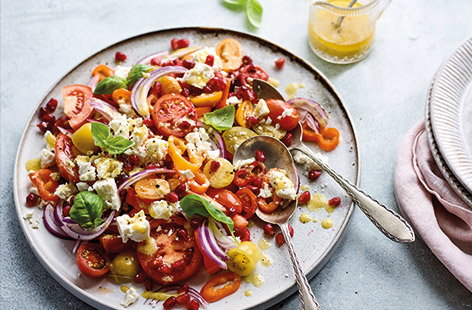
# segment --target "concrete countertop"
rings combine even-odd
[[[185,26],[212,26],[247,31],[243,14],[229,11],[216,0],[180,0],[176,1],[124,0],[79,1],[49,0],[2,0],[1,5],[1,173],[0,191],[1,279],[0,304],[2,309],[86,309],[90,308],[59,285],[40,264],[29,247],[19,227],[13,201],[12,177],[14,158],[23,128],[42,95],[61,76],[86,57],[108,45],[134,35],[158,29]],[[371,55],[359,64],[341,66],[325,63],[312,54],[306,41],[307,5],[304,0],[261,0],[265,10],[262,26],[255,34],[282,45],[315,65],[333,82],[351,114],[357,130],[362,162],[362,188],[388,205],[395,206],[393,187],[393,173],[397,147],[402,137],[411,126],[423,117],[427,89],[434,73],[443,60],[471,33],[472,4],[470,0],[441,1],[435,0],[393,1],[379,22],[375,47]],[[472,309],[472,294],[459,283],[420,240],[408,245],[395,244],[387,239],[370,224],[362,212],[356,209],[343,241],[334,256],[310,283],[324,309]],[[274,308],[299,309],[298,297],[294,295]]]

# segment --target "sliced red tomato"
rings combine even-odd
[[[223,298],[236,292],[239,288],[241,284],[241,277],[235,273],[231,272],[225,272],[215,276],[208,281],[201,289],[200,293],[205,300],[210,303],[215,302]]]
[[[76,166],[73,161],[76,156],[77,152],[74,146],[71,138],[65,134],[59,133],[56,138],[55,147],[55,161],[61,175],[63,177],[67,180],[72,183],[76,183],[80,181],[79,178],[78,168]]]
[[[238,197],[237,195],[230,191],[225,189],[221,189],[209,188],[206,192],[207,195],[222,205],[228,210],[232,210],[234,212],[241,213],[243,209],[243,207],[241,201]]]
[[[138,210],[143,210],[141,209],[147,210],[148,206],[155,200],[148,200],[137,197],[135,189],[132,187],[130,187],[127,192],[127,194],[125,202],[133,207]]]
[[[239,71],[239,73],[237,77],[239,79],[241,86],[248,86],[251,84],[248,80],[248,78],[256,79],[260,79],[265,81],[269,81],[269,76],[265,70],[260,67],[255,65],[249,64],[250,65],[243,66]]]
[[[206,270],[209,274],[213,274],[217,272],[221,269],[214,261],[207,256],[203,250],[201,245],[199,239],[197,231],[194,232],[195,236],[195,239],[199,248],[199,249],[202,254],[204,266]]]
[[[76,262],[79,269],[84,275],[93,278],[97,278],[103,276],[109,272],[110,268],[109,264],[109,260],[107,256],[104,252],[102,247],[98,244],[94,243],[83,243],[79,248],[77,252],[76,258]]]
[[[183,137],[188,133],[192,131],[196,124],[197,114],[195,108],[192,103],[183,96],[176,94],[167,94],[158,99],[154,106],[152,117],[156,127],[159,133],[166,137],[172,135],[178,137]]]
[[[221,100],[216,104],[215,109],[219,109],[227,106],[227,100],[229,96],[231,84],[231,80],[230,79],[226,79],[226,86],[223,90],[223,92]]]
[[[194,233],[189,223],[182,217],[176,216],[166,220],[152,220],[150,223],[150,240],[139,243],[137,249],[137,255],[140,263],[144,271],[149,278],[158,283],[167,285],[182,282],[192,277],[201,268],[202,257],[194,237]]]
[[[85,123],[92,113],[94,109],[87,103],[92,97],[93,93],[91,88],[85,85],[73,84],[74,85],[69,85],[62,88],[62,93],[64,108],[65,113],[69,119],[69,123],[72,128],[76,129],[80,127]]]
[[[236,196],[238,196],[242,204],[242,216],[246,218],[247,219],[251,218],[254,214],[256,210],[258,205],[257,201],[257,197],[250,189],[246,188],[242,188],[236,192]]]
[[[28,175],[31,181],[36,187],[42,199],[49,201],[56,201],[60,198],[54,194],[55,191],[59,185],[59,183],[53,180],[51,175],[54,171],[47,169],[39,169]]]
[[[126,248],[127,250],[128,243],[124,243],[119,235],[115,234],[104,234],[99,237],[99,239],[100,243],[106,253],[116,253],[123,252]]]
[[[248,224],[248,220],[244,217],[238,214],[234,214],[231,218],[232,219],[234,223],[234,227],[238,229],[242,229],[246,227]]]
[[[274,124],[279,124],[281,129],[289,131],[295,128],[300,120],[300,116],[298,112],[294,107],[287,103],[281,100],[275,99],[269,99],[265,101],[270,111],[268,115]]]

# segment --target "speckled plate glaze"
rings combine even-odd
[[[428,111],[431,122],[431,132],[444,161],[455,177],[469,193],[472,193],[472,36],[465,41],[461,45],[440,67],[432,84],[428,103]]]
[[[125,65],[131,65],[144,56],[160,50],[168,50],[170,40],[175,37],[188,37],[193,44],[216,46],[217,42],[230,36],[239,40],[246,54],[251,56],[255,62],[267,70],[269,74],[281,82],[280,89],[283,90],[287,84],[294,82],[304,83],[306,87],[299,90],[298,95],[315,99],[323,105],[331,116],[330,125],[339,129],[342,137],[339,147],[329,154],[329,163],[341,174],[351,181],[357,184],[359,179],[359,157],[355,133],[349,116],[340,98],[327,78],[305,61],[294,55],[285,49],[265,40],[248,34],[222,29],[196,28],[180,28],[157,31],[137,36],[120,42],[108,47],[85,60],[74,68],[54,85],[41,101],[41,106],[51,97],[60,98],[61,87],[75,83],[87,83],[90,77],[90,73],[97,64],[112,63],[116,51],[122,51],[129,57]],[[16,208],[23,231],[32,249],[42,264],[55,279],[74,295],[98,309],[110,309],[123,308],[120,304],[124,297],[118,286],[109,282],[105,279],[93,280],[80,275],[71,251],[74,242],[61,240],[48,233],[42,224],[39,229],[33,229],[22,217],[27,210],[24,202],[30,186],[27,172],[24,167],[27,160],[36,157],[45,143],[34,125],[38,122],[36,110],[25,129],[19,147],[16,160],[14,185]],[[303,270],[311,278],[319,271],[332,254],[348,223],[354,208],[350,199],[337,184],[325,174],[316,183],[310,183],[302,175],[302,183],[312,186],[312,192],[323,192],[327,197],[341,196],[343,204],[330,215],[325,211],[307,212],[320,221],[303,224],[297,220],[303,209],[298,209],[291,222],[295,229],[294,246],[299,258]],[[296,286],[288,253],[284,247],[279,248],[270,240],[271,247],[264,252],[272,259],[272,265],[268,267],[258,265],[256,270],[264,279],[264,284],[260,288],[244,282],[238,292],[216,303],[210,304],[209,309],[263,309],[275,304],[296,291]],[[151,309],[150,305],[142,297],[128,309]],[[264,234],[259,224],[250,229],[256,244]],[[287,61],[283,70],[275,71],[273,60],[283,56]],[[202,271],[190,284],[198,288],[208,279]],[[323,229],[320,224],[321,220],[329,217],[335,222],[331,229]],[[41,219],[42,212],[36,208],[34,217]],[[247,290],[251,290],[254,295],[247,297],[243,294]],[[134,284],[141,293],[143,288]]]

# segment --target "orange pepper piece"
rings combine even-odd
[[[195,164],[190,162],[182,156],[186,149],[184,141],[180,139],[173,136],[168,137],[168,152],[174,163],[176,168],[179,170],[185,170],[190,169],[195,175],[199,170],[201,164]]]
[[[114,70],[107,66],[102,64],[103,65],[98,65],[92,72],[92,76],[96,76],[97,74],[99,77],[99,81],[101,81],[107,77],[114,75]]]
[[[254,108],[253,104],[249,101],[243,101],[239,106],[236,112],[235,117],[237,124],[243,127],[248,127],[247,122],[247,117],[253,113]]]
[[[221,91],[216,91],[218,92],[213,92],[208,94],[204,93],[200,95],[193,97],[190,98],[190,101],[197,107],[213,107],[218,103],[219,103],[222,98],[223,92]]]
[[[222,96],[220,101],[216,104],[215,109],[219,109],[227,106],[228,105],[227,102],[226,102],[229,96],[231,81],[230,79],[225,79],[227,80],[225,89],[223,91]]]
[[[215,302],[227,296],[232,294],[238,290],[241,284],[241,277],[233,272],[225,272],[217,275],[210,279],[201,289],[200,293],[205,300],[210,303]]]
[[[45,200],[51,201],[55,202],[59,200],[59,197],[54,194],[55,191],[59,185],[59,183],[53,180],[51,175],[54,171],[47,169],[39,169],[28,175],[31,181],[36,187],[38,191],[40,196]]]
[[[308,141],[317,143],[320,148],[326,151],[331,151],[338,147],[340,134],[338,130],[334,128],[325,128],[327,127],[321,129],[320,133],[317,133],[307,128],[304,124],[303,129],[303,141]]]
[[[205,176],[205,174],[198,170],[195,174],[195,178],[189,182],[189,189],[198,194],[204,194],[208,189],[210,185],[209,179]]]

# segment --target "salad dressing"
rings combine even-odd
[[[258,244],[259,248],[263,251],[268,249],[269,247],[270,249],[270,243],[265,239],[263,238],[259,240]]]
[[[329,219],[324,219],[321,223],[321,224],[324,229],[328,229],[332,227],[333,226],[333,222],[332,219],[328,218]]]
[[[253,284],[256,287],[261,287],[264,282],[264,280],[262,276],[254,271],[250,275],[243,278],[244,280],[244,282]]]
[[[261,262],[262,266],[267,267],[271,266],[272,264],[271,258],[267,255],[263,253],[261,257]]]

